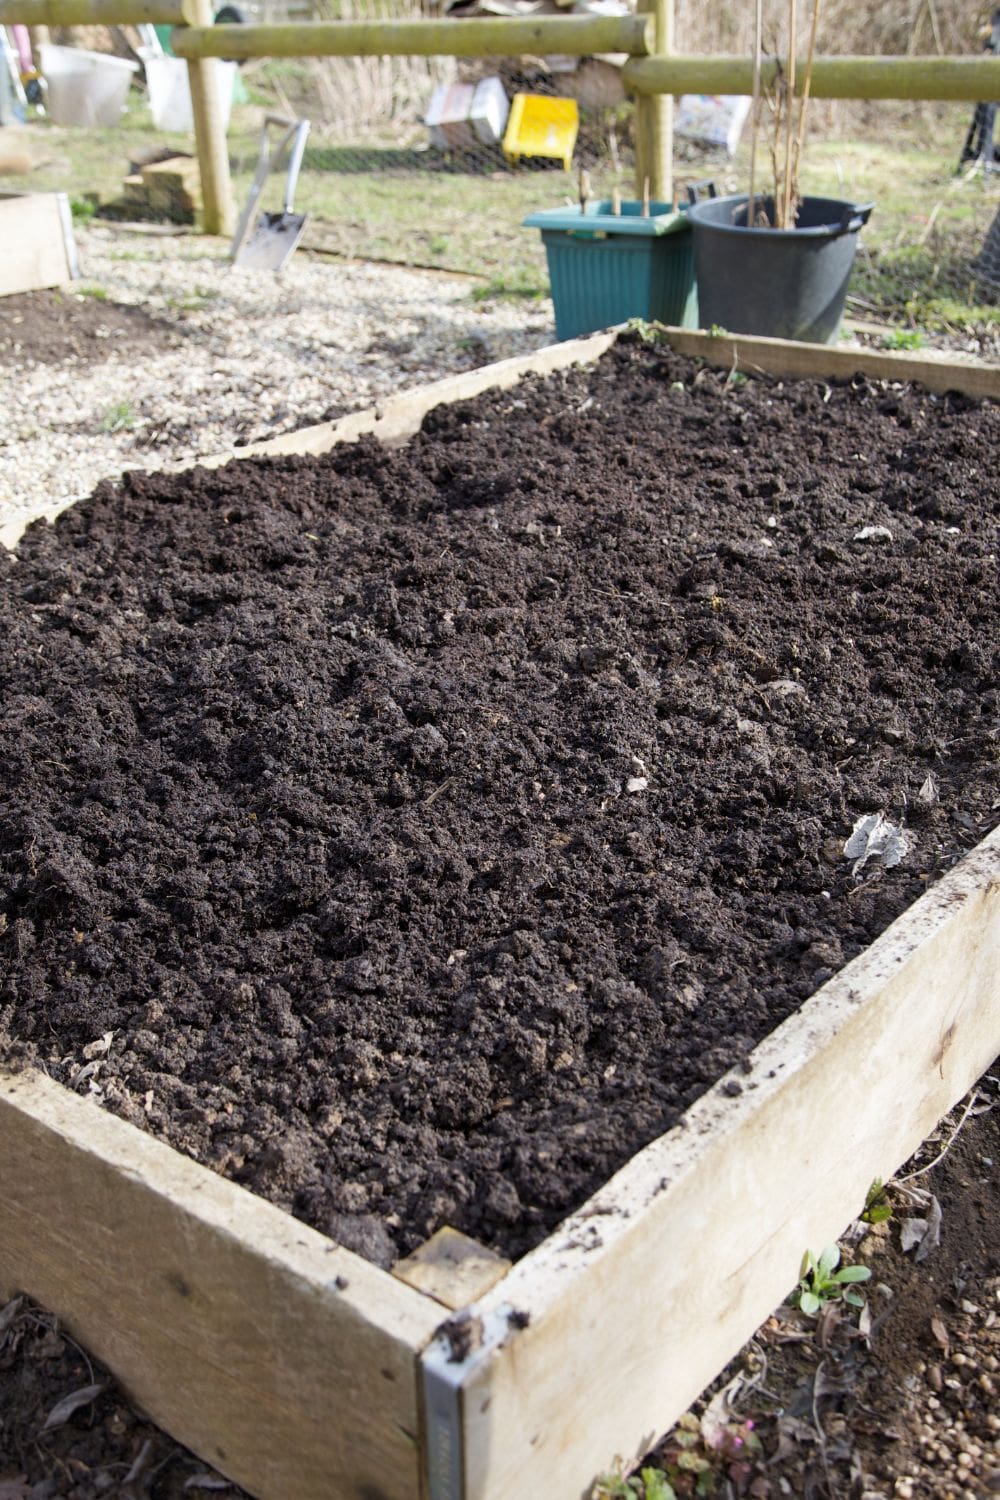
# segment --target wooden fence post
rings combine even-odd
[[[643,197],[647,180],[650,199],[668,202],[672,201],[673,187],[672,159],[673,151],[673,97],[667,94],[638,96],[636,103],[636,197]],[[638,11],[652,14],[654,21],[653,56],[664,56],[673,51],[674,0],[638,0]]]
[[[234,232],[236,215],[230,172],[227,141],[222,112],[218,65],[214,60],[191,60],[187,63],[201,185],[203,212],[203,227],[206,233],[229,236]],[[212,0],[194,0],[195,24],[209,26],[214,23]]]

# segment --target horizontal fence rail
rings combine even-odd
[[[0,0],[0,26],[16,25],[63,27],[98,25],[162,24],[180,26],[194,22],[199,18],[195,0]]]
[[[429,56],[476,57],[560,54],[578,56],[615,52],[641,56],[650,51],[653,20],[647,16],[606,17],[576,16],[524,19],[503,17],[451,20],[303,22],[280,25],[234,25],[195,27],[176,32],[172,38],[174,54],[188,59],[217,57],[240,60],[261,57],[355,56]]]
[[[816,98],[869,100],[874,99],[976,101],[1000,99],[1000,58],[989,56],[913,57],[828,56],[814,58],[810,93]],[[691,56],[657,55],[629,61],[622,72],[626,86],[640,95],[689,93],[750,95],[753,90],[753,61],[739,56]],[[761,63],[761,81],[765,88],[772,85],[782,64],[772,58]],[[803,79],[807,65],[802,58],[796,64],[796,78]]]

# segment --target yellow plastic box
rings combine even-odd
[[[565,169],[570,169],[579,127],[579,113],[576,99],[517,93],[513,99],[502,146],[505,159],[516,164],[523,156],[559,158]]]

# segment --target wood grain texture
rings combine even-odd
[[[511,1261],[450,1226],[443,1226],[409,1256],[392,1266],[392,1275],[453,1311],[460,1309],[482,1296],[510,1270]]]
[[[466,1500],[506,1500],[516,1494],[580,1496],[616,1454],[636,1459],[710,1381],[794,1285],[801,1254],[831,1242],[860,1211],[872,1178],[890,1176],[1000,1052],[1000,835],[995,832],[753,1052],[751,1073],[730,1075],[743,1092],[730,1098],[719,1085],[687,1113],[682,1124],[646,1148],[472,1309],[488,1330],[509,1307],[529,1318],[526,1328],[506,1328],[500,1345],[472,1354],[462,1388]]]
[[[231,179],[226,126],[223,116],[221,72],[212,61],[189,59],[187,68],[200,181],[203,229],[208,234],[232,237],[236,226],[236,205]],[[201,26],[210,26],[213,19],[213,0],[187,0],[194,22]],[[185,34],[184,28],[178,28],[175,38]],[[239,30],[238,25],[220,30]]]
[[[441,1306],[283,1213],[44,1077],[32,1072],[0,1078],[0,1299],[24,1291],[58,1313],[69,1330],[113,1370],[130,1394],[161,1426],[262,1500],[418,1500],[419,1474],[416,1355],[442,1318]]]
[[[1000,58],[989,56],[903,56],[826,56],[814,58],[810,95],[815,98],[947,100],[972,102],[1000,97]],[[623,67],[624,86],[638,94],[679,94],[694,93],[751,95],[753,60],[739,56],[673,56],[635,57]],[[772,58],[763,60],[760,76],[765,87],[773,85],[778,66]],[[796,61],[797,76],[805,76],[805,58]]]
[[[701,359],[712,365],[752,375],[764,373],[791,378],[818,379],[848,379],[859,373],[871,379],[916,383],[935,393],[958,391],[970,396],[1000,399],[1000,365],[976,360],[934,359],[920,353],[892,352],[733,334],[719,335],[670,327],[665,334],[676,352]]]
[[[178,33],[171,41],[176,54],[189,59],[215,57],[242,59],[258,57],[377,56],[426,56],[481,57],[558,54],[584,56],[596,53],[624,53],[641,56],[649,51],[650,31],[645,17],[577,15],[533,17],[483,17],[451,19],[291,22],[283,25],[197,26]]]
[[[658,201],[673,202],[673,98],[668,94],[641,94],[635,100],[635,195],[642,200],[647,183],[650,199]],[[674,23],[673,0],[637,0],[637,11],[651,15],[653,26],[653,53],[660,55],[672,53]]]
[[[180,25],[195,18],[190,0],[0,0],[0,25],[24,24],[29,26],[62,27],[95,25],[152,23]]]
[[[45,193],[0,198],[0,296],[59,286],[71,281],[74,273],[73,261],[67,245],[64,220],[59,193]]]

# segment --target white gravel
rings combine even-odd
[[[93,225],[77,233],[82,276],[71,293],[138,305],[172,325],[171,347],[157,351],[123,337],[109,337],[107,358],[99,363],[28,364],[6,369],[0,413],[0,529],[30,516],[53,515],[71,501],[90,493],[98,480],[130,469],[184,466],[243,444],[372,405],[385,395],[551,343],[555,337],[550,301],[472,301],[473,278],[335,260],[298,251],[281,275],[241,272],[229,266],[226,242],[197,236],[141,234],[117,226]]]

